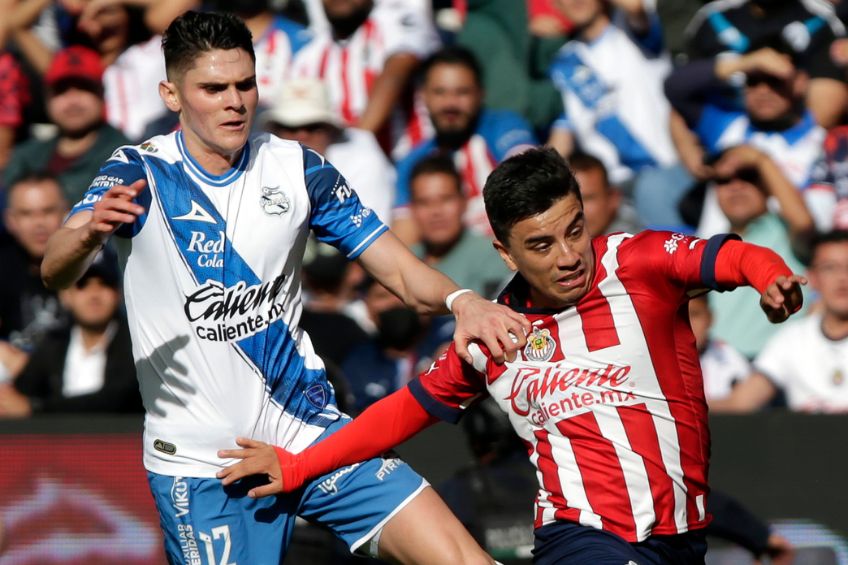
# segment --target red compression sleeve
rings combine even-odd
[[[296,490],[308,480],[343,466],[366,460],[381,454],[408,439],[439,420],[429,414],[413,396],[407,386],[372,405],[350,423],[335,433],[298,454],[294,455],[279,447],[275,447],[282,471],[282,482],[285,493]]]
[[[717,254],[715,266],[716,281],[720,284],[730,286],[750,285],[762,294],[769,285],[773,283],[778,276],[789,276],[793,273],[780,256],[773,251],[767,248],[734,240],[729,240],[724,243]]]

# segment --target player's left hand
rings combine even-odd
[[[780,276],[770,285],[766,289],[761,296],[760,305],[771,323],[782,323],[800,309],[803,303],[803,296],[801,290],[801,285],[806,285],[808,281],[804,276],[794,275],[788,276]]]
[[[524,316],[505,306],[493,303],[472,292],[459,295],[453,303],[452,310],[456,318],[456,328],[454,334],[457,355],[470,364],[472,359],[467,346],[473,340],[480,340],[488,349],[493,359],[498,363],[513,359],[516,352],[526,344],[526,336],[531,330],[531,324]]]
[[[218,457],[225,459],[240,459],[241,461],[223,469],[216,474],[217,478],[221,479],[224,487],[249,475],[267,475],[269,484],[253,488],[247,493],[250,498],[259,498],[283,492],[282,474],[277,454],[273,446],[260,441],[247,438],[237,438],[235,443],[245,449],[218,450]]]

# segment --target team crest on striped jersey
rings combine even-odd
[[[524,355],[527,360],[536,361],[549,361],[553,356],[556,346],[555,342],[551,336],[550,330],[546,329],[539,329],[537,326],[533,331],[532,335],[528,336],[527,343],[524,349]]]

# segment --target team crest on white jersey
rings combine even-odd
[[[265,213],[271,215],[280,215],[289,211],[290,207],[290,201],[281,190],[280,186],[272,187],[268,187],[262,186],[262,195],[260,199],[261,204]]]
[[[533,361],[549,361],[553,356],[556,344],[550,334],[550,330],[546,329],[539,329],[538,327],[533,329],[532,335],[528,336],[527,343],[524,349],[525,359]]]

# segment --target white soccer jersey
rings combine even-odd
[[[104,91],[108,122],[131,140],[137,140],[142,137],[148,124],[168,112],[159,94],[159,82],[166,79],[165,65],[161,50],[161,37],[157,35],[146,42],[131,46],[118,57],[114,63],[105,69],[103,77]]]
[[[669,166],[678,161],[669,131],[670,106],[663,92],[663,82],[672,67],[665,55],[652,55],[638,45],[625,30],[611,23],[599,38],[590,43],[573,40],[564,45],[551,67],[551,77],[562,94],[567,118],[561,125],[572,131],[582,148],[603,161],[613,182],[624,182],[642,167]]]
[[[311,43],[296,54],[292,67],[292,76],[299,78],[315,78],[324,81],[329,89],[333,109],[348,126],[356,124],[367,106],[374,80],[381,74],[388,59],[397,53],[410,53],[422,59],[438,47],[439,41],[433,25],[420,10],[401,2],[385,2],[377,3],[368,18],[351,37],[343,41],[335,40],[329,30],[319,33]],[[421,104],[414,99],[411,89],[400,100],[397,108],[389,118],[385,131],[379,137],[384,149],[389,150],[396,159],[404,155],[416,144],[429,135],[429,124]]]
[[[848,412],[848,339],[832,340],[825,336],[821,328],[821,315],[812,315],[790,323],[771,338],[754,362],[755,369],[766,376],[785,392],[789,408],[796,411],[815,412]]]
[[[348,258],[356,257],[387,228],[370,209],[363,207],[342,176],[317,153],[265,133],[251,139],[233,169],[218,176],[207,174],[186,151],[180,132],[117,149],[73,212],[90,209],[109,187],[145,178],[149,186],[136,199],[147,211],[135,224],[122,226],[116,234],[124,273],[124,290],[138,376],[145,408],[144,460],[147,470],[166,475],[212,477],[224,462],[216,456],[216,450],[233,445],[236,436],[250,436],[298,452],[316,439],[326,426],[340,416],[322,364],[298,324],[301,313],[301,260],[310,227],[320,240],[337,246]]]

